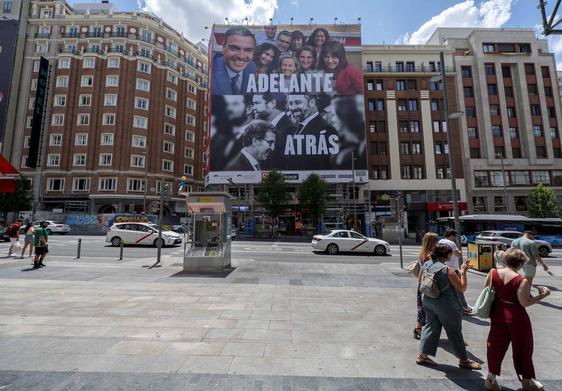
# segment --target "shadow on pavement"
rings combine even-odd
[[[236,268],[229,268],[224,270],[215,272],[193,272],[181,271],[170,276],[172,277],[183,277],[206,278],[227,278],[232,272],[236,270]]]
[[[439,345],[440,347],[454,356],[456,356],[456,354],[452,347],[452,345],[450,344],[448,339],[440,339]],[[476,362],[480,364],[481,364],[485,363],[481,359],[475,356],[467,349],[467,354],[469,359]],[[462,370],[463,372],[468,370],[462,369]],[[485,339],[483,343],[486,343]],[[461,369],[459,368],[455,368],[459,370]]]
[[[464,320],[468,322],[472,323],[476,325],[483,326],[490,326],[490,322],[478,318],[474,316],[464,316],[463,319]]]

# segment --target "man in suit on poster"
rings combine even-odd
[[[216,55],[213,61],[213,66],[211,83],[212,95],[238,95],[245,94],[247,87],[249,75],[255,73],[256,67],[253,58],[256,41],[252,32],[246,28],[242,27],[232,27],[225,32],[222,54]]]
[[[226,166],[225,171],[261,171],[269,168],[262,165],[270,158],[275,148],[275,127],[271,124],[262,120],[253,120],[246,128],[243,138],[243,147],[238,156]]]

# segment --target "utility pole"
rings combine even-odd
[[[356,201],[355,192],[356,188],[355,175],[355,156],[353,151],[352,154],[352,183],[353,189],[352,187],[353,207],[353,229],[354,231],[357,225],[357,220]]]
[[[144,164],[144,184],[143,205],[143,210],[145,214],[147,211],[147,201],[148,181],[148,161],[149,157],[148,152],[148,145],[147,143],[147,148],[144,152],[145,159]]]
[[[159,212],[158,225],[158,237],[157,256],[157,260],[156,264],[160,264],[161,260],[162,238],[162,225],[163,215],[164,203],[164,199],[167,194],[169,190],[169,185],[163,181],[161,181],[160,202]]]

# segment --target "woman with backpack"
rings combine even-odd
[[[447,245],[442,244],[436,246],[432,254],[432,260],[425,263],[420,273],[420,289],[422,293],[422,301],[426,314],[426,323],[422,328],[419,351],[415,361],[419,365],[438,365],[428,356],[435,356],[439,342],[442,328],[445,329],[448,339],[453,348],[454,352],[459,359],[458,367],[466,369],[481,369],[480,364],[468,359],[466,348],[462,331],[463,308],[458,293],[467,290],[467,272],[469,268],[468,260],[461,265],[460,276],[452,269],[444,264],[451,259],[452,249]]]
[[[424,264],[431,259],[431,254],[438,242],[438,237],[436,233],[428,232],[423,235],[422,241],[422,246],[417,261],[420,266],[420,275],[423,268]],[[422,300],[422,295],[419,288],[420,288],[418,283],[417,292],[417,323],[413,333],[415,339],[420,339],[421,331],[423,326],[426,322],[426,316],[425,311],[423,307]],[[419,273],[418,276],[419,279]]]

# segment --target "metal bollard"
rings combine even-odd
[[[119,259],[120,261],[123,260],[123,254],[124,244],[122,239],[120,242],[120,254]]]
[[[81,246],[82,240],[80,237],[78,240],[77,255],[76,259],[80,259],[81,253]]]

